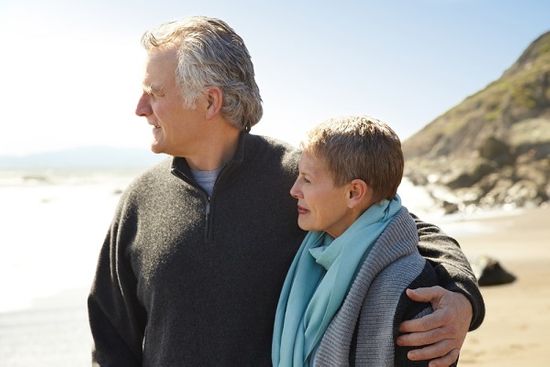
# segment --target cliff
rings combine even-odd
[[[416,184],[426,185],[450,212],[469,206],[486,207],[509,205],[518,207],[539,205],[550,199],[550,32],[546,32],[529,45],[516,62],[503,73],[501,77],[437,118],[402,144],[406,160],[406,175]]]

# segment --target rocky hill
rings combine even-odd
[[[402,144],[406,160],[406,174],[415,184],[426,185],[437,199],[451,212],[467,207],[491,207],[505,205],[521,207],[528,205],[537,205],[550,200],[550,31],[534,41],[501,77],[434,120]]]

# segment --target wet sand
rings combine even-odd
[[[468,334],[461,354],[459,366],[549,366],[547,349],[550,342],[550,208],[540,208],[527,210],[513,215],[507,215],[461,222],[452,225],[477,225],[485,232],[474,234],[455,235],[467,256],[471,258],[480,255],[489,255],[499,260],[502,266],[516,276],[517,280],[511,284],[481,288],[486,305],[486,316],[483,324],[479,329]]]

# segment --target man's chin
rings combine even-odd
[[[155,142],[153,142],[150,147],[150,150],[154,153],[156,154],[165,153],[165,151],[161,145]]]

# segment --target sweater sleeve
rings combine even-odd
[[[89,321],[94,343],[94,348],[92,355],[94,366],[110,367],[115,366],[120,367],[141,366],[142,356],[142,346],[146,316],[145,311],[138,301],[136,292],[137,282],[131,267],[126,251],[126,244],[130,241],[136,225],[128,224],[132,220],[120,220],[123,216],[120,204],[115,219],[107,235],[99,256],[95,278],[88,299],[88,309]]]
[[[400,334],[399,329],[400,324],[406,320],[418,319],[433,312],[432,306],[428,303],[413,302],[406,294],[404,290],[399,299],[395,314],[393,328],[394,342]],[[428,366],[430,361],[412,361],[407,358],[407,353],[411,350],[419,348],[417,347],[411,347],[399,346],[395,343],[395,347],[394,366],[405,367],[413,367]],[[408,288],[428,287],[436,284],[437,280],[437,276],[433,266],[427,261],[421,273],[409,284]],[[451,366],[456,366],[456,362]]]
[[[434,311],[429,304],[423,304],[415,303],[409,300],[407,301],[403,297],[404,303],[399,304],[405,312],[399,320],[401,322],[407,320],[418,319]],[[408,359],[407,354],[410,351],[419,347],[413,347],[397,346],[395,347],[394,366],[397,367],[428,367],[430,361],[428,360],[413,361]]]
[[[443,233],[437,226],[424,222],[413,214],[411,214],[416,223],[419,237],[419,250],[422,256],[426,258],[433,266],[437,275],[439,285],[451,291],[460,292],[468,298],[472,306],[473,315],[469,330],[474,330],[480,326],[485,316],[485,305],[475,277],[469,263],[456,240]]]

